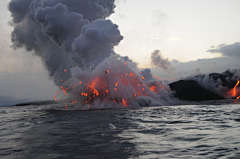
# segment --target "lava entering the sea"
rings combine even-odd
[[[232,97],[238,99],[240,99],[240,96],[238,92],[237,91],[237,87],[239,86],[240,80],[238,80],[238,81],[232,90]]]
[[[99,105],[103,104],[108,105],[110,104],[116,107],[122,107],[143,106],[150,105],[153,99],[157,101],[162,100],[161,95],[164,92],[170,95],[170,91],[169,87],[162,85],[161,81],[152,77],[151,73],[147,70],[139,72],[135,64],[131,62],[125,62],[123,59],[116,55],[112,55],[111,57],[107,58],[101,63],[92,71],[84,71],[77,67],[71,70],[73,78],[63,83],[64,85],[60,87],[65,96],[66,96],[70,99],[69,103],[76,103],[85,107],[90,108],[95,105]],[[58,92],[55,94],[61,94],[60,99],[63,94]]]

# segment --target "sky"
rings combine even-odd
[[[200,59],[218,57],[219,55],[207,52],[211,46],[217,46],[221,44],[231,44],[240,41],[240,22],[238,19],[240,3],[240,1],[236,0],[183,0],[179,1],[173,0],[150,0],[146,1],[140,0],[128,0],[124,3],[120,3],[116,9],[116,13],[109,18],[119,25],[121,31],[124,36],[124,40],[116,50],[121,54],[125,54],[135,59],[140,62],[147,63],[146,60],[150,53],[157,49],[161,50],[164,56],[173,59],[183,62]],[[135,58],[138,54],[139,58]]]
[[[197,73],[218,72],[222,72],[227,69],[240,68],[238,60],[240,53],[236,51],[240,48],[238,44],[240,41],[240,23],[239,19],[240,11],[240,0],[159,0],[117,0],[115,13],[108,18],[118,25],[121,32],[124,38],[115,49],[118,54],[127,56],[138,64],[139,68],[151,68],[154,73],[158,76],[166,78],[173,78],[185,76]],[[10,82],[5,74],[11,75],[12,80],[11,83],[19,83],[19,85],[35,81],[34,87],[39,88],[44,86],[41,82],[36,83],[36,77],[42,77],[47,87],[54,83],[48,78],[48,74],[40,58],[35,56],[32,52],[27,52],[23,49],[13,50],[11,47],[11,34],[12,28],[8,23],[11,18],[7,7],[9,0],[0,0],[0,78],[2,85],[0,83],[0,96],[13,94],[17,92],[26,91],[24,96],[19,93],[13,96],[19,96],[19,99],[27,98],[32,99],[41,99],[42,93],[29,93],[28,88],[22,89],[23,88],[10,89],[8,93],[2,90],[8,90],[5,86]],[[156,50],[160,50],[163,58],[168,59],[171,65],[168,71],[162,69],[155,66],[151,65],[151,54]],[[44,99],[52,93],[54,89],[46,87],[44,90],[46,95]],[[24,76],[17,82],[20,75]]]

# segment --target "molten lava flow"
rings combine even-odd
[[[89,95],[87,93],[83,93],[80,95],[85,96],[87,97]]]
[[[123,106],[126,107],[127,107],[127,100],[126,102],[123,98],[122,103],[123,101]]]
[[[77,68],[74,70],[69,70],[72,71],[73,78],[68,80],[65,82],[61,81],[63,86],[60,87],[64,94],[70,99],[72,99],[68,102],[88,109],[102,107],[124,107],[141,106],[150,105],[152,101],[160,101],[167,96],[162,98],[161,95],[163,93],[170,94],[170,89],[165,86],[161,86],[162,82],[156,79],[152,78],[148,75],[149,71],[144,71],[140,72],[131,62],[122,61],[118,56],[113,56],[113,60],[108,59],[100,65],[96,67],[93,71],[87,71]]]
[[[236,85],[235,85],[233,89],[234,90],[233,94],[234,92],[234,96],[236,96],[236,88],[239,84],[240,83],[239,79]]]
[[[156,86],[150,86],[150,89],[154,92],[156,92]]]
[[[239,79],[238,81],[232,90],[232,97],[236,97],[236,98],[237,100],[238,98],[239,100],[240,96],[237,97],[235,96],[237,96],[237,92],[236,88],[237,88],[240,82]]]
[[[67,95],[67,91],[66,93],[67,87],[66,89],[62,88],[62,90],[65,94],[66,97]]]
[[[240,82],[239,79],[237,83],[234,87],[235,89],[239,84]]]

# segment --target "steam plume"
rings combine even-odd
[[[113,13],[115,8],[114,1],[110,0],[92,0],[88,1],[84,0],[55,0],[51,1],[47,0],[12,0],[9,4],[9,9],[12,14],[12,20],[11,22],[14,28],[12,35],[13,48],[25,47],[27,51],[34,51],[36,55],[40,56],[43,60],[48,70],[50,76],[54,77],[55,82],[59,85],[62,85],[58,81],[63,78],[65,78],[69,75],[71,66],[72,67],[76,66],[87,69],[89,62],[96,63],[101,62],[91,57],[97,57],[101,56],[103,59],[113,53],[113,45],[118,43],[123,39],[118,30],[118,26],[113,24],[111,21],[102,21],[107,17]],[[60,74],[64,69],[68,69],[65,74]],[[101,43],[105,44],[100,47]],[[105,28],[109,30],[107,32]]]
[[[153,78],[149,69],[144,70],[140,73],[135,63],[126,57],[122,57],[114,52],[114,46],[118,45],[123,38],[118,30],[118,26],[110,21],[105,19],[114,13],[115,4],[115,0],[10,0],[8,8],[11,13],[12,19],[10,23],[14,28],[11,35],[12,41],[12,47],[15,49],[23,47],[28,51],[32,51],[43,60],[44,63],[55,83],[67,96],[80,105],[84,107],[101,107],[112,106],[116,107],[156,105],[171,104],[170,89],[161,82]],[[159,51],[155,51],[152,56],[155,66],[158,62],[162,61],[160,65],[163,69],[168,69],[170,64],[168,59],[164,59],[159,55]],[[154,56],[158,57],[155,60]]]
[[[167,58],[163,59],[165,58],[163,57],[160,50],[155,50],[151,55],[151,64],[158,67],[159,68],[163,69],[165,71],[171,71],[171,64],[169,59]]]

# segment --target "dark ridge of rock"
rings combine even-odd
[[[240,69],[229,69],[225,71],[220,74],[230,77],[228,78],[232,78],[236,73],[240,71]]]
[[[183,100],[199,101],[208,100],[215,100],[224,99],[224,98],[213,92],[205,89],[203,86],[199,85],[197,81],[193,80],[185,79],[187,80],[180,80],[176,82],[169,84],[170,87],[172,91],[175,91],[175,96]],[[229,69],[221,73],[212,73],[208,75],[216,82],[220,80],[221,81],[222,81],[221,85],[225,87],[228,87],[229,90],[233,88],[237,83],[240,77],[240,70],[238,69]],[[199,79],[204,79],[206,75],[198,75],[194,77],[196,78]],[[232,98],[235,99],[235,97]]]
[[[52,100],[48,100],[50,101],[38,101],[32,102],[20,103],[13,106],[22,106],[35,105],[44,105],[53,104],[57,104],[57,102]]]
[[[221,85],[226,86],[227,86],[227,77],[229,76],[217,73],[212,73],[208,75],[211,77],[216,81],[219,79],[224,83]]]
[[[238,73],[239,73],[238,77],[240,74],[240,70],[238,69],[229,69],[225,71],[220,74],[227,77],[225,78],[226,80],[226,84],[228,87],[230,89],[234,87],[239,79],[236,78],[236,75],[234,78],[234,74],[235,76],[237,72]]]
[[[172,91],[175,91],[175,96],[179,98],[179,99],[186,100],[195,101],[212,100],[218,100],[223,99],[223,98],[216,94],[207,90],[199,85],[196,81],[190,80],[181,80],[170,84],[169,85]]]

